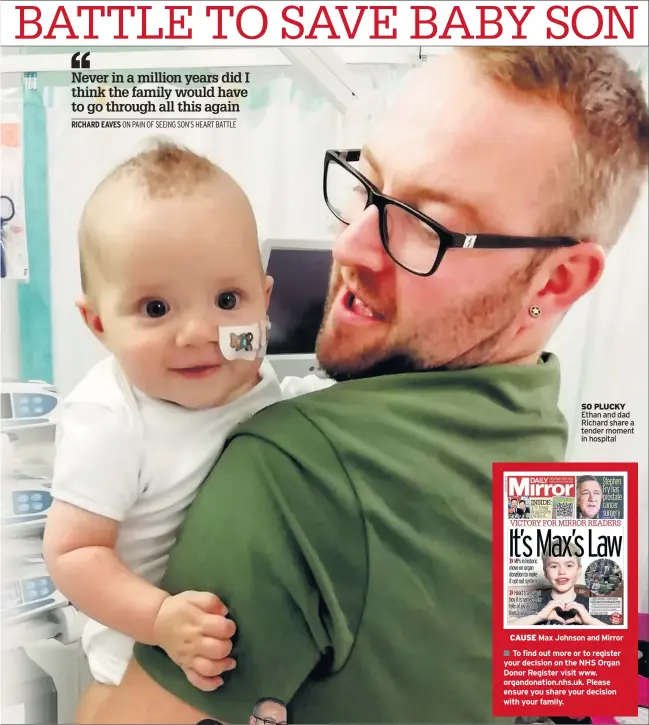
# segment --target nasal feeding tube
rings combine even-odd
[[[268,338],[271,325],[267,318],[266,320],[245,325],[229,326],[218,326],[218,333],[219,347],[225,359],[230,361],[239,360],[246,360],[253,361],[259,358],[263,358],[266,353]]]

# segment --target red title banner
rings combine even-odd
[[[362,45],[373,44],[403,46],[433,42],[437,45],[485,44],[564,45],[647,45],[647,2],[604,1],[555,3],[546,1],[512,2],[409,2],[377,3],[321,2],[287,3],[265,0],[257,3],[200,1],[177,3],[162,2],[112,4],[95,0],[55,2],[16,2],[5,0],[0,4],[1,40],[4,45],[108,45],[115,44],[250,45]]]

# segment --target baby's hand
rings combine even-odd
[[[228,657],[232,648],[231,638],[237,630],[234,622],[226,617],[228,610],[218,597],[212,594],[203,592],[188,591],[177,595],[167,597],[160,608],[154,626],[157,644],[165,650],[172,660],[182,668],[190,682],[197,688],[208,691],[217,689],[223,682],[219,675],[235,667],[235,661]]]

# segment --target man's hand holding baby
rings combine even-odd
[[[168,596],[163,602],[157,615],[154,627],[156,644],[165,650],[171,659],[182,668],[190,682],[199,689],[209,691],[217,689],[223,682],[220,676],[223,672],[233,669],[236,665],[235,661],[229,657],[232,647],[231,639],[236,631],[236,625],[231,619],[227,619],[228,610],[216,595],[204,592],[188,591],[174,596]]]

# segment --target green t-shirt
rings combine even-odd
[[[160,648],[136,646],[137,661],[162,687],[215,718],[230,723],[246,722],[257,699],[268,695],[288,702],[290,723],[491,723],[491,620],[492,462],[497,461],[559,461],[564,455],[567,428],[558,408],[559,370],[556,358],[547,355],[535,366],[504,365],[456,371],[394,375],[350,382],[266,408],[236,430],[191,507],[172,553],[163,585],[168,591],[199,590],[215,592],[225,602],[238,626],[233,652],[238,664],[215,693],[196,690]]]

